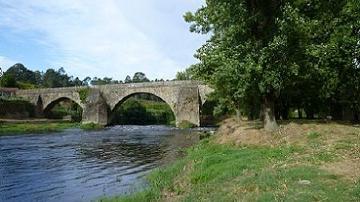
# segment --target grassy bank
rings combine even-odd
[[[216,135],[202,142],[198,145],[188,150],[188,155],[171,166],[153,172],[149,177],[150,187],[145,191],[125,197],[107,199],[103,201],[360,201],[360,147],[360,128],[352,126],[342,125],[334,123],[323,124],[317,123],[304,123],[300,124],[286,123],[276,133],[267,133],[261,129],[256,129],[257,123],[237,123],[233,120],[227,120],[219,129]]]
[[[38,123],[0,123],[0,136],[3,135],[13,135],[20,134],[35,133],[39,133],[58,132],[62,131],[65,129],[70,128],[79,127],[80,123],[64,122],[40,122]]]

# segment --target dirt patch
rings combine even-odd
[[[290,122],[280,123],[280,128],[276,131],[271,133],[266,131],[261,128],[261,123],[257,122],[241,121],[232,118],[224,121],[218,130],[214,139],[216,143],[224,144],[239,145],[269,146],[274,147],[285,145],[299,146],[305,150],[299,153],[294,153],[290,160],[285,164],[294,165],[292,164],[316,165],[329,172],[355,182],[360,179],[360,128],[354,125],[334,122],[328,123],[312,121],[302,122]]]
[[[214,141],[221,144],[250,145],[261,145],[276,146],[280,144],[289,144],[304,145],[308,144],[310,138],[318,139],[327,145],[331,145],[342,140],[347,140],[351,139],[360,143],[360,128],[350,125],[335,123],[323,123],[314,121],[312,122],[301,123],[291,122],[281,123],[279,129],[276,131],[271,133],[266,131],[261,128],[261,123],[254,121],[237,121],[234,117],[224,120],[217,132],[217,136]]]
[[[360,177],[360,159],[346,159],[346,160],[330,163],[322,165],[321,168],[335,174],[343,177],[354,182],[356,182]]]

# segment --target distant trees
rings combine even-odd
[[[132,81],[131,77],[128,75],[127,75],[125,79],[125,83],[131,83]]]
[[[133,77],[132,81],[133,83],[148,82],[150,81],[146,76],[144,73],[140,72],[136,72]]]
[[[177,72],[176,77],[175,81],[176,80],[191,80],[192,76],[191,71],[190,73],[191,69],[185,69],[187,70]]]
[[[13,76],[9,74],[4,74],[1,78],[0,82],[0,86],[5,87],[18,87],[18,86],[14,77],[15,76]]]
[[[4,75],[8,75],[14,78],[16,78],[17,81],[24,82],[32,84],[36,84],[37,80],[36,82],[37,75],[36,73],[32,71],[27,69],[23,64],[17,63],[9,68],[4,74]]]
[[[23,64],[17,63],[8,69],[0,79],[0,87],[15,87],[24,89],[33,88],[38,88],[42,87],[47,88],[63,87],[78,86],[101,85],[112,84],[118,84],[124,82],[120,80],[114,80],[109,77],[100,78],[96,77],[92,78],[90,77],[86,77],[82,80],[78,77],[69,76],[66,72],[64,68],[62,67],[57,70],[50,68],[44,72],[36,71],[32,71],[26,68]],[[131,83],[150,82],[150,80],[146,77],[145,73],[140,72],[136,72],[131,79],[130,75],[126,77],[124,83]]]

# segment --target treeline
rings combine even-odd
[[[198,50],[195,56],[200,62],[190,67],[187,71],[178,73],[177,77],[183,79],[198,79],[203,80],[212,85],[216,90],[214,97],[218,99],[218,105],[214,111],[236,111],[238,115],[246,116],[251,119],[262,118],[266,130],[273,130],[277,128],[276,120],[289,118],[290,114],[296,111],[299,117],[316,118],[323,118],[330,117],[336,120],[346,120],[360,121],[360,5],[358,0],[330,1],[321,0],[313,1],[306,0],[288,1],[272,0],[268,1],[250,0],[231,1],[225,0],[206,0],[205,5],[194,13],[185,13],[185,20],[191,24],[190,31],[198,33],[211,35],[210,39]]]
[[[63,67],[62,67],[57,70],[51,68],[46,70],[45,72],[37,71],[31,71],[22,64],[18,63],[9,68],[3,75],[0,80],[0,87],[14,87],[22,89],[43,88],[69,87],[74,86],[104,85],[107,84],[133,83],[146,82],[150,82],[150,81],[143,72],[136,72],[133,77],[127,76],[124,81],[120,80],[115,80],[111,78],[107,77],[102,78],[94,77],[95,78],[86,77],[82,79],[68,75]],[[156,79],[152,81],[165,81],[162,79]]]

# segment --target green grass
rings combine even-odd
[[[183,129],[187,129],[196,127],[196,125],[188,121],[181,121],[178,126],[179,128]]]
[[[359,201],[360,197],[360,181],[356,185],[322,169],[318,166],[305,161],[301,163],[292,164],[295,155],[299,155],[299,152],[307,153],[307,149],[284,145],[276,147],[258,146],[237,147],[212,143],[212,138],[201,141],[200,144],[189,149],[186,157],[167,167],[156,170],[149,177],[150,187],[145,190],[132,195],[113,198],[105,198],[100,201],[168,201],[169,199],[177,201]],[[324,154],[319,154],[322,161],[327,161],[329,157]],[[306,181],[310,183],[303,184],[302,181]]]
[[[317,132],[310,132],[308,135],[308,139],[313,140],[311,139],[316,139],[321,136],[321,134]]]
[[[92,123],[88,123],[86,124],[82,124],[81,123],[80,128],[87,131],[95,130],[99,130],[104,128],[104,126],[98,124]]]
[[[40,123],[0,123],[0,136],[5,135],[27,134],[30,133],[40,133],[59,132],[65,130],[63,129],[79,127],[79,123],[63,122],[56,122],[52,123],[46,122],[42,122]]]

